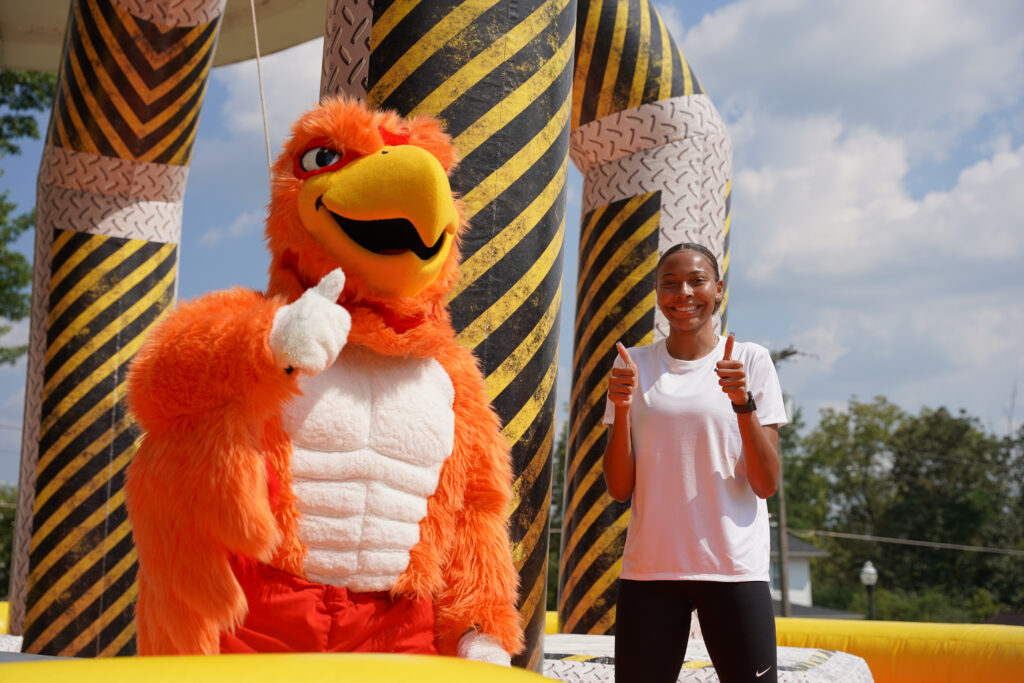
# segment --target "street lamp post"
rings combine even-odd
[[[873,595],[874,587],[878,579],[878,572],[871,561],[866,561],[863,566],[860,572],[860,580],[866,588],[868,597],[868,620],[874,620],[874,608]]]

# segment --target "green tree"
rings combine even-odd
[[[39,139],[39,128],[35,114],[46,110],[52,105],[57,78],[52,74],[7,70],[0,70],[0,157],[19,154],[21,150],[16,141],[21,138]],[[17,205],[9,200],[9,192],[5,190],[0,193],[0,317],[8,321],[17,321],[25,318],[30,310],[30,295],[28,291],[32,275],[31,265],[24,255],[11,249],[11,244],[34,225],[35,209],[16,215]],[[26,345],[0,347],[0,363],[12,363],[28,349]],[[10,325],[0,324],[0,338],[10,330]]]
[[[1008,509],[1007,467],[997,439],[983,432],[978,421],[962,412],[954,417],[945,408],[933,409],[924,408],[918,416],[908,416],[893,435],[891,442],[893,457],[891,477],[895,487],[895,498],[878,520],[876,531],[879,535],[978,546],[1000,546],[1008,540],[1000,522]],[[967,593],[989,586],[992,573],[988,565],[995,555],[967,552],[952,552],[948,549],[883,545],[879,562],[901,580],[899,585],[941,588],[952,594]]]
[[[567,451],[568,433],[568,422],[563,422],[559,430],[559,435],[552,454],[552,490],[549,515],[549,528],[559,532],[549,534],[549,551],[547,581],[546,610],[551,611],[557,611],[558,578],[560,561],[561,537],[561,530],[564,524],[564,507],[565,467]]]
[[[1024,501],[1024,426],[1016,431],[1002,438],[999,447],[1001,453],[1000,462],[1005,468],[1004,483],[1006,487],[1005,511],[992,525],[994,529],[990,545],[1024,552]],[[987,566],[990,573],[989,583],[996,598],[1020,611],[1024,606],[1024,556],[997,555],[988,559]]]
[[[895,494],[887,474],[891,459],[889,440],[905,413],[882,397],[878,397],[869,404],[851,400],[846,411],[827,409],[822,412],[818,425],[802,439],[795,457],[787,459],[787,508],[792,529],[809,529],[861,534],[874,534],[876,512],[887,507]],[[812,578],[815,603],[846,610],[855,596],[864,590],[855,579],[864,560],[875,560],[876,544],[823,537],[814,538],[815,545],[830,553],[828,557],[812,560]]]
[[[819,424],[785,451],[787,508],[791,528],[993,548],[1024,549],[1024,533],[1019,522],[1024,511],[1021,493],[1024,477],[1024,430],[1001,439],[983,431],[978,420],[962,413],[954,415],[944,408],[926,408],[912,416],[880,396],[868,403],[852,399],[845,410],[823,410]],[[857,577],[864,560],[871,560],[881,572],[875,592],[875,613],[881,619],[933,621],[982,621],[998,611],[1024,608],[1024,556],[892,543],[818,535],[813,542],[831,555],[811,562],[815,604],[866,613],[866,594]]]
[[[12,486],[0,483],[0,599],[6,600],[10,581],[10,576],[17,495],[16,489]]]

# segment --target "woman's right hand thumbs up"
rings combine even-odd
[[[613,366],[609,382],[608,397],[611,402],[618,407],[627,408],[631,406],[633,394],[637,383],[637,367],[630,357],[627,350],[621,342],[616,342],[616,349],[625,366]]]

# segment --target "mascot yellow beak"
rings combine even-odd
[[[438,160],[426,150],[412,145],[384,146],[372,155],[355,159],[337,170],[320,173],[307,178],[299,196],[299,215],[306,230],[349,273],[353,273],[380,293],[413,297],[435,280],[449,253],[459,220],[447,175]]]

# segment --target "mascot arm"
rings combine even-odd
[[[297,389],[296,379],[282,369],[270,348],[269,338],[275,315],[285,301],[267,298],[253,290],[235,289],[212,294],[180,306],[153,330],[132,363],[128,380],[131,409],[147,433],[159,433],[175,426],[184,418],[215,424],[223,411],[233,409],[252,418],[254,424],[266,419]]]
[[[457,347],[440,359],[455,385],[456,432],[453,454],[442,470],[442,488],[454,494],[451,539],[446,557],[442,587],[437,601],[439,645],[442,654],[464,653],[473,658],[473,651],[481,652],[484,660],[493,661],[490,645],[499,645],[508,654],[516,654],[523,649],[523,636],[520,617],[516,608],[518,577],[512,558],[508,529],[508,513],[511,496],[511,467],[509,449],[502,436],[498,419],[491,408],[476,362],[466,349]]]
[[[268,560],[281,539],[270,504],[268,470],[262,439],[272,408],[296,391],[295,379],[278,367],[267,341],[273,318],[281,303],[245,289],[215,294],[180,307],[152,331],[133,362],[128,378],[130,407],[145,434],[127,472],[126,497],[140,560],[139,647],[144,654],[218,652],[218,632],[242,621],[246,602],[229,566],[230,553]]]
[[[125,491],[139,560],[140,599],[136,610],[140,654],[216,654],[219,650],[219,633],[241,623],[247,611],[246,601],[229,564],[232,552],[267,561],[282,539],[268,501],[267,467],[256,443],[240,418],[226,415],[221,429],[213,430],[199,421],[183,418],[178,427],[145,436],[129,467]]]
[[[167,497],[175,515],[197,515],[206,519],[196,523],[204,538],[214,540],[228,551],[262,559],[268,558],[278,534],[271,510],[268,492],[265,427],[278,414],[280,405],[298,390],[296,377],[279,367],[267,340],[275,316],[284,303],[249,290],[237,289],[210,295],[179,307],[153,330],[132,363],[128,378],[128,399],[132,411],[145,435],[139,451],[133,460],[132,471],[156,473],[145,493],[157,494],[162,486],[176,495]],[[154,494],[144,504],[158,505]]]

